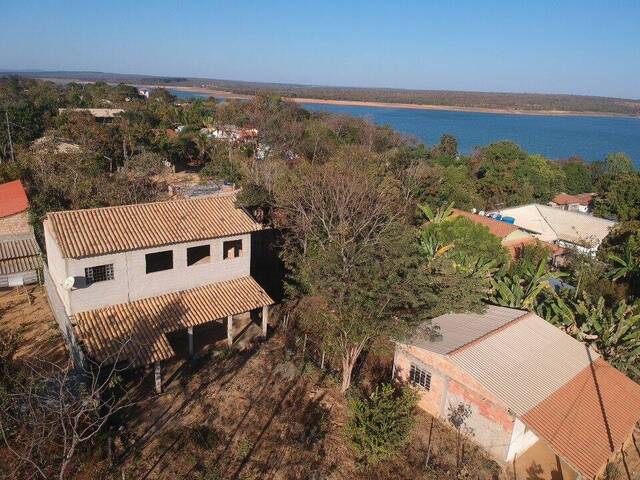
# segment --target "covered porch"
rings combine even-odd
[[[268,328],[269,306],[274,302],[252,277],[244,277],[211,285],[80,313],[75,316],[75,328],[82,346],[89,358],[102,363],[118,363],[132,367],[142,367],[153,366],[156,391],[160,392],[162,388],[162,361],[179,356],[192,356],[207,343],[231,346],[243,330],[252,325],[259,325],[261,337],[266,337]]]

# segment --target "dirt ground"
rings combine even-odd
[[[151,395],[151,380],[147,381],[145,397],[120,419],[121,427],[114,443],[111,468],[106,461],[96,462],[96,458],[87,458],[85,465],[79,465],[78,478],[173,479],[389,479],[443,479],[455,477],[455,435],[449,428],[434,420],[429,467],[425,467],[432,418],[421,413],[410,442],[395,460],[369,468],[358,465],[343,433],[347,415],[345,398],[340,394],[333,379],[315,366],[304,364],[287,351],[281,338],[276,336],[258,347],[242,352],[224,351],[208,354],[191,364],[185,363],[175,371],[162,395]],[[467,444],[463,451],[469,479],[496,479],[500,469],[478,449]]]
[[[53,314],[49,306],[44,286],[27,286],[13,289],[0,289],[0,332],[15,331],[21,335],[21,345],[16,354],[16,359],[36,359],[45,360],[62,366],[66,365],[68,357],[66,349]]]
[[[73,478],[84,479],[307,479],[413,479],[436,480],[455,478],[455,433],[446,425],[420,412],[409,443],[395,459],[370,467],[359,466],[343,433],[347,417],[346,398],[339,393],[334,377],[310,363],[305,363],[286,347],[283,338],[277,334],[266,342],[255,346],[239,341],[245,351],[204,349],[196,360],[176,361],[163,367],[165,390],[161,395],[153,394],[153,376],[148,374],[140,385],[140,373],[132,373],[131,383],[135,383],[138,402],[119,418],[109,434],[97,440],[91,454],[79,455]],[[62,365],[66,364],[67,354],[42,287],[0,291],[0,331],[17,330],[22,336],[22,345],[17,354],[18,358],[42,358]],[[514,471],[503,470],[470,442],[465,442],[463,468],[458,478],[467,480],[512,479]],[[618,461],[610,478],[627,480],[626,471],[638,472],[640,461],[638,446],[630,444],[624,462]],[[517,473],[516,478],[546,480],[546,474],[528,469]]]

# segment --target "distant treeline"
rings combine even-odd
[[[36,78],[48,77],[89,81],[100,81],[118,83],[150,84],[180,86],[205,86],[214,89],[224,89],[234,93],[252,95],[265,91],[284,97],[373,102],[400,103],[494,109],[537,111],[591,112],[603,114],[612,114],[640,116],[640,100],[589,96],[517,93],[498,93],[370,88],[331,87],[236,81],[214,79],[179,77],[163,77],[93,72],[20,72],[21,75]]]

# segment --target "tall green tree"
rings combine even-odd
[[[640,172],[632,172],[628,173],[623,173],[609,179],[606,183],[603,190],[596,199],[595,206],[595,214],[599,216],[615,218],[620,221],[635,220],[640,220]]]
[[[561,167],[564,173],[565,188],[565,192],[571,194],[587,193],[593,192],[594,187],[591,170],[587,164],[581,158],[572,158],[561,164]]]

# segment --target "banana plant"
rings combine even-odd
[[[439,257],[443,256],[455,246],[452,244],[442,245],[435,235],[427,231],[423,231],[420,242],[420,249],[426,257],[429,262]]]
[[[454,202],[452,202],[446,206],[440,206],[434,211],[429,205],[425,204],[424,205],[420,204],[418,205],[418,209],[429,222],[434,223],[440,223],[450,217],[453,212]]]
[[[627,244],[622,257],[609,253],[608,258],[613,264],[613,269],[609,271],[609,277],[614,281],[618,280],[618,279],[627,277],[636,273],[640,272],[640,259],[634,254]]]
[[[545,289],[552,289],[550,281],[564,276],[563,273],[547,271],[546,259],[542,259],[538,265],[534,268],[530,266],[526,268],[523,277],[516,275],[507,275],[501,278],[493,278],[491,281],[493,292],[490,299],[499,305],[530,310],[535,308],[538,298]]]
[[[493,276],[498,269],[496,260],[492,260],[486,261],[480,258],[476,258],[464,256],[453,260],[453,265],[456,270],[468,278],[487,279],[493,278]]]
[[[617,368],[631,376],[636,380],[640,378],[640,304],[628,305],[624,300],[609,308],[601,296],[595,303],[585,291],[577,295],[562,293],[550,296],[539,306],[538,313],[551,323],[560,327],[575,338],[586,343],[600,353],[603,357]]]

